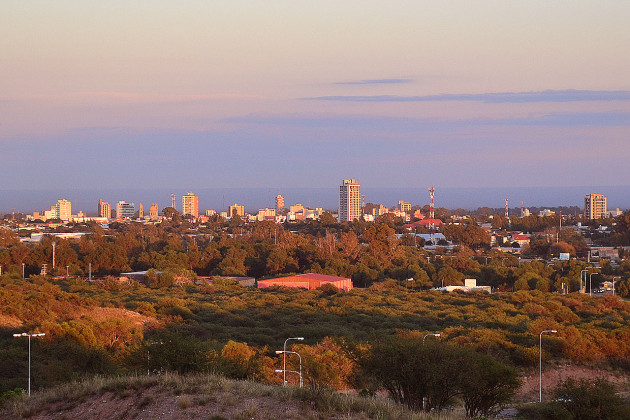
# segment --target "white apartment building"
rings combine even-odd
[[[125,201],[119,201],[117,204],[117,219],[133,219],[135,215],[135,203],[129,203]]]
[[[607,216],[607,197],[602,194],[590,194],[585,197],[585,205],[584,209],[585,217],[590,220],[603,218]]]
[[[72,217],[71,208],[71,202],[65,199],[61,199],[57,201],[55,208],[56,218],[57,218],[63,221],[70,221]]]
[[[352,221],[361,217],[361,205],[360,184],[354,179],[344,179],[342,184],[339,188],[339,211],[338,216],[340,222],[348,221]]]
[[[199,199],[196,195],[191,192],[189,192],[182,197],[182,215],[190,215],[197,219],[199,213]]]

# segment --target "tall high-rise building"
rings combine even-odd
[[[361,217],[361,205],[360,184],[357,183],[355,179],[344,179],[342,184],[339,188],[339,222],[352,221]]]
[[[117,204],[117,219],[133,219],[135,214],[135,203],[129,203],[125,201],[119,201]]]
[[[607,197],[602,194],[590,194],[585,197],[585,208],[584,206],[585,217],[590,220],[595,219],[603,218],[607,216]]]
[[[239,217],[243,217],[244,215],[244,206],[236,204],[235,202],[235,204],[228,207],[228,217],[233,217],[234,215],[238,215]]]
[[[109,219],[111,218],[111,205],[109,202],[105,202],[101,199],[99,199],[98,206],[98,215],[99,217],[103,217]]]
[[[149,216],[151,220],[157,220],[159,217],[159,209],[157,203],[152,203],[149,210]]]
[[[186,195],[182,196],[182,215],[190,215],[197,219],[199,213],[198,196],[189,191]]]
[[[61,199],[56,202],[55,208],[55,217],[63,221],[69,221],[71,218],[71,202],[65,199]]]
[[[275,199],[275,203],[276,211],[278,212],[285,207],[285,200],[283,196],[279,194],[278,194]]]

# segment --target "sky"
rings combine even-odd
[[[354,178],[368,188],[424,188],[431,184],[439,188],[619,186],[630,185],[630,24],[630,3],[626,0],[516,1],[492,0],[442,1],[302,0],[230,1],[23,1],[3,0],[0,16],[0,190],[66,190],[246,188],[337,188],[343,178]]]

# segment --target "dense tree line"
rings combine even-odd
[[[461,284],[464,278],[476,278],[479,285],[488,285],[505,290],[537,288],[550,291],[561,291],[563,282],[572,291],[579,289],[579,272],[587,265],[576,261],[556,265],[544,272],[531,271],[544,281],[537,286],[537,281],[520,279],[522,268],[515,268],[520,262],[511,254],[489,249],[490,236],[474,223],[445,225],[442,231],[448,239],[459,245],[453,252],[438,251],[428,254],[422,247],[423,243],[410,235],[404,235],[401,223],[387,214],[374,223],[358,222],[340,224],[328,214],[322,220],[303,222],[285,226],[266,221],[249,224],[216,221],[200,227],[176,216],[158,225],[116,224],[107,232],[95,225],[82,228],[91,232],[77,240],[56,239],[56,275],[64,275],[67,267],[71,275],[86,276],[90,267],[94,276],[114,275],[127,270],[154,270],[168,272],[161,277],[148,279],[153,287],[169,286],[178,275],[187,277],[222,275],[249,276],[263,278],[309,272],[351,277],[356,287],[368,287],[376,282],[393,279],[417,289],[446,285]],[[52,269],[52,237],[46,235],[39,244],[27,245],[20,243],[16,235],[5,229],[0,229],[0,261],[3,271],[21,275],[23,267],[26,277],[38,274],[43,263]],[[572,255],[586,255],[586,246],[582,237],[567,227],[559,232],[554,242],[549,236],[535,237],[522,250],[523,256],[548,258],[566,252]],[[630,267],[624,264],[594,278],[599,282],[614,276],[621,276],[620,291],[626,294]]]

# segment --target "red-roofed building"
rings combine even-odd
[[[263,288],[273,286],[275,285],[289,287],[298,287],[310,290],[315,289],[325,284],[331,284],[340,289],[346,291],[352,290],[353,286],[351,279],[340,277],[314,273],[308,273],[299,275],[261,280],[258,281],[258,288]]]
[[[443,222],[439,219],[424,219],[412,223],[403,225],[404,228],[408,229],[412,229],[416,227],[427,227],[433,223],[436,227],[439,227],[443,225]]]
[[[517,242],[518,243],[521,248],[525,245],[529,244],[530,240],[531,239],[527,236],[522,234],[512,234],[511,237],[513,242]]]

